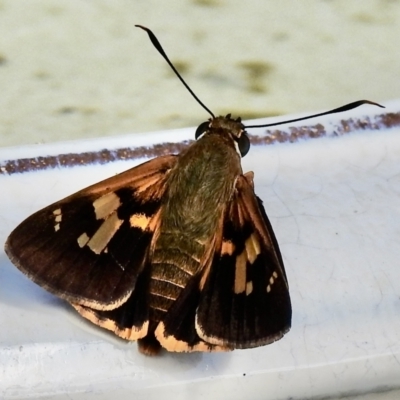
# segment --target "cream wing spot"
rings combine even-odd
[[[252,293],[253,289],[253,283],[254,282],[250,281],[246,283],[246,295],[250,295]]]
[[[80,235],[77,240],[79,247],[82,248],[87,244],[90,239],[88,235],[85,233],[84,233]]]
[[[120,198],[113,192],[111,192],[102,196],[94,201],[93,205],[96,217],[97,220],[101,219],[105,219],[117,210],[121,204]]]
[[[241,254],[237,256],[236,260],[235,269],[234,292],[235,294],[239,294],[245,292],[246,288],[246,276],[247,254],[245,248]]]
[[[276,271],[274,271],[271,276],[269,280],[269,282],[266,289],[267,293],[270,293],[272,288],[272,286],[277,278],[278,278],[278,275]]]
[[[230,241],[228,240],[224,240],[222,243],[221,251],[221,255],[227,255],[231,256],[233,253],[235,249],[235,248],[234,244]]]
[[[248,259],[251,265],[252,264],[253,264],[259,254],[260,254],[261,250],[257,236],[253,233],[246,241],[245,243],[245,247],[247,254]]]
[[[130,226],[133,227],[139,228],[144,231],[145,230],[146,230],[150,222],[151,218],[143,214],[133,214],[130,218]]]
[[[53,210],[53,214],[55,223],[54,228],[55,232],[56,232],[60,230],[60,224],[62,220],[62,212],[61,208],[57,208],[59,209]]]
[[[110,217],[106,219],[95,233],[90,239],[87,244],[87,245],[95,254],[99,254],[105,249],[109,242],[112,238],[123,222],[124,221],[119,219],[116,213],[113,213]]]

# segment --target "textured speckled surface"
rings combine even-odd
[[[149,42],[146,34],[133,26],[138,23],[149,26],[155,31],[171,58],[179,67],[199,97],[217,114],[230,112],[243,117],[261,117],[330,108],[362,98],[384,101],[400,97],[398,38],[400,34],[400,2],[388,0],[344,0],[266,1],[253,0],[129,1],[29,0],[0,0],[0,146],[36,143],[192,126],[199,124],[208,116],[190,97]]]

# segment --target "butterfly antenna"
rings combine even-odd
[[[280,125],[295,122],[309,119],[326,115],[331,114],[338,113],[350,110],[358,107],[364,104],[369,104],[377,106],[382,108],[386,108],[385,107],[377,103],[367,100],[359,100],[361,101],[356,101],[328,111],[304,117],[288,120],[272,123],[260,125],[249,125],[244,127],[248,128],[267,127]]]
[[[174,72],[182,83],[195,99],[212,117],[213,118],[215,118],[215,116],[211,111],[195,94],[184,80],[172,63],[169,59],[158,40],[152,31],[148,28],[141,25],[135,25],[135,26],[144,30],[147,32],[152,43]]]

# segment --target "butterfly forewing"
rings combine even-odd
[[[134,289],[136,280],[143,268],[146,255],[156,224],[155,219],[161,206],[161,200],[165,190],[165,179],[176,160],[176,156],[166,156],[157,158],[116,176],[89,187],[32,215],[18,226],[9,236],[5,249],[12,262],[34,281],[48,290],[69,301],[95,309],[102,310],[114,309],[126,301]]]

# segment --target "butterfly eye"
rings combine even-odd
[[[196,140],[209,129],[210,122],[208,121],[206,121],[199,125],[197,129],[196,128],[195,138]]]
[[[243,133],[239,139],[238,140],[238,145],[241,156],[244,157],[248,152],[250,148],[250,141],[246,133]]]

